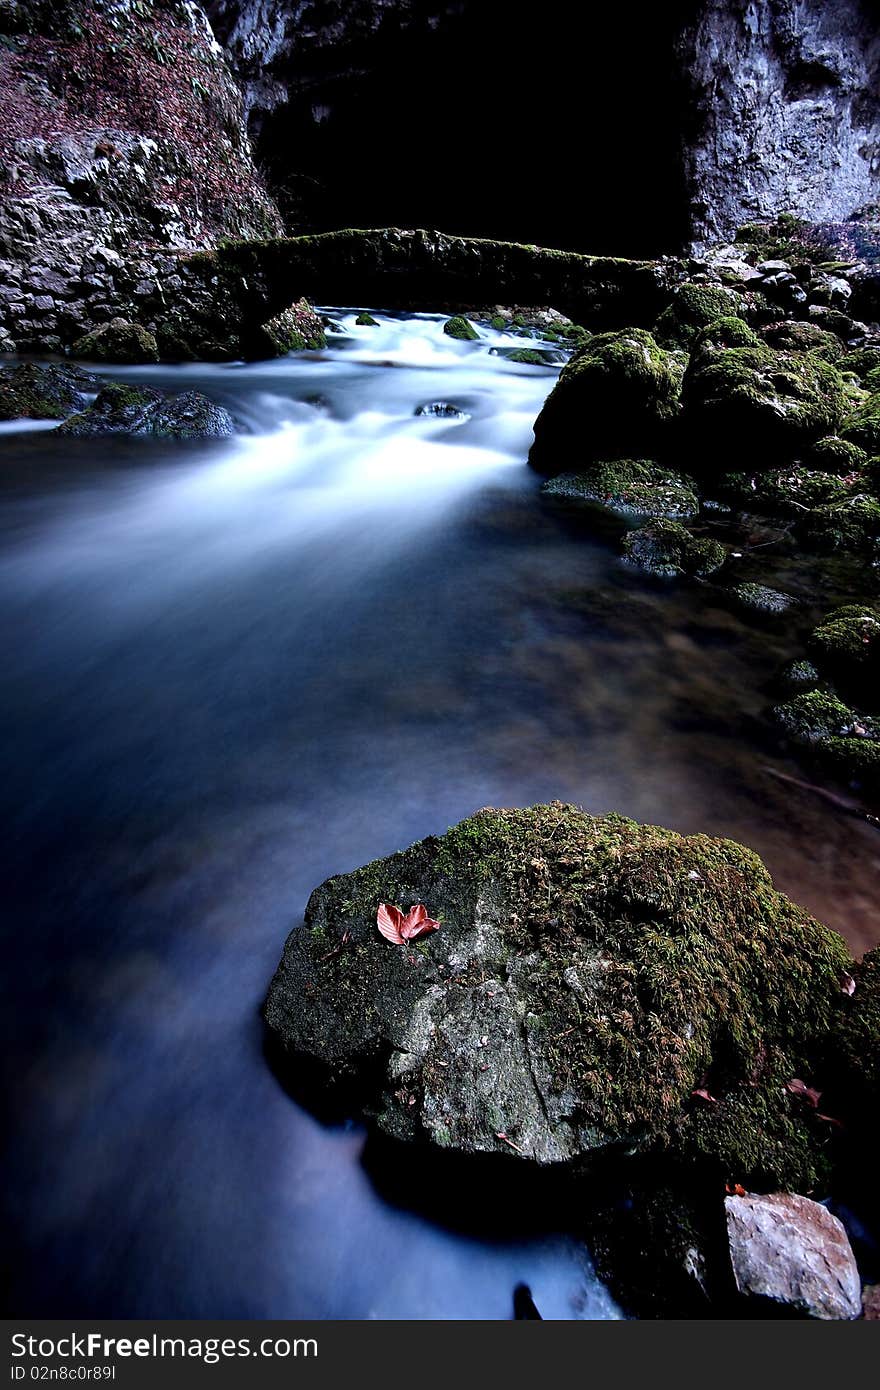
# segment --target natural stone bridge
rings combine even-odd
[[[387,309],[459,311],[494,305],[550,305],[583,324],[601,321],[604,327],[651,324],[669,299],[670,286],[682,273],[681,262],[638,261],[578,254],[506,242],[458,237],[427,230],[376,229],[339,231],[291,238],[231,243],[184,260],[186,308],[170,305],[183,334],[191,340],[195,329],[203,355],[212,340],[225,345],[234,337],[246,356],[260,340],[259,326],[304,295],[318,303],[364,305]]]

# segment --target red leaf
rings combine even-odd
[[[813,1108],[817,1107],[822,1092],[808,1086],[800,1078],[793,1078],[785,1084],[790,1093],[801,1096],[808,1101]]]
[[[691,1092],[692,1097],[699,1098],[713,1104],[718,1104],[717,1098],[710,1094],[707,1088],[698,1088]]]
[[[746,1190],[740,1183],[735,1183],[732,1185],[726,1182],[725,1187],[726,1192],[730,1195],[735,1195],[741,1197],[747,1196]]]
[[[427,910],[423,904],[414,905],[405,916],[399,908],[393,905],[380,903],[377,914],[377,924],[382,935],[394,944],[401,945],[421,937],[439,929],[441,923],[428,917]]]
[[[408,941],[417,939],[439,929],[440,922],[428,917],[427,910],[423,904],[417,904],[410,909],[400,929],[403,939]]]
[[[404,940],[401,929],[404,922],[403,914],[396,906],[380,903],[377,914],[377,924],[382,935],[388,940],[395,944],[403,944]]]

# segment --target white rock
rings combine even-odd
[[[820,1320],[845,1320],[857,1318],[861,1312],[861,1282],[853,1253],[842,1223],[823,1206],[798,1194],[777,1193],[768,1195],[750,1194],[725,1198],[729,1247],[735,1280],[741,1294],[765,1297]]]

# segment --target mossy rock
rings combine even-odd
[[[726,560],[726,550],[720,542],[710,538],[698,538],[677,522],[659,519],[647,526],[629,532],[623,541],[623,554],[628,561],[649,572],[662,577],[674,577],[681,576],[704,577],[720,569]]]
[[[846,605],[830,612],[810,635],[809,646],[811,654],[827,678],[845,690],[868,702],[870,707],[880,701],[880,611],[867,605]]]
[[[666,346],[677,346],[688,349],[695,343],[702,329],[718,320],[740,317],[744,302],[735,291],[724,287],[693,282],[686,282],[675,289],[670,305],[658,317],[654,331],[657,341]]]
[[[473,341],[479,339],[479,333],[471,322],[463,316],[457,315],[449,319],[443,326],[443,332],[448,336],[456,340],[465,341]]]
[[[100,384],[97,378],[73,365],[24,363],[17,366],[0,368],[0,421],[22,418],[35,419],[62,419],[83,407],[88,397],[99,390]]]
[[[750,466],[758,470],[778,465],[779,457],[790,458],[822,436],[836,433],[846,413],[847,403],[843,380],[833,366],[807,353],[777,352],[767,347],[735,348],[694,358],[684,380],[683,399],[684,405],[683,426],[694,447],[711,457],[729,460],[749,456]]]
[[[790,738],[801,744],[822,744],[831,739],[851,736],[853,730],[859,723],[859,716],[836,696],[822,690],[814,690],[796,696],[791,700],[776,707],[773,712],[776,721]]]
[[[116,434],[181,440],[229,437],[235,428],[228,411],[212,402],[200,393],[192,391],[169,396],[151,388],[136,387],[120,383],[109,383],[102,388],[94,401],[88,408],[66,420],[59,428],[58,433],[78,437],[91,437]]]
[[[379,326],[378,322],[372,314],[367,311],[361,311],[357,316],[355,320],[356,326]]]
[[[552,364],[545,353],[534,349],[517,349],[508,356],[507,360],[516,364],[546,367]]]
[[[761,584],[747,582],[732,587],[728,592],[738,607],[743,609],[770,617],[780,617],[798,606],[799,601],[791,595]]]
[[[730,841],[676,833],[555,803],[526,810],[483,810],[437,838],[327,881],[309,899],[304,926],[293,929],[269,991],[264,1014],[278,1051],[301,1069],[303,1057],[319,1067],[323,1082],[347,1083],[358,1109],[397,1140],[427,1141],[468,1154],[493,1154],[544,1165],[643,1150],[704,1162],[722,1179],[803,1189],[812,1187],[826,1168],[829,1128],[785,1089],[788,1078],[819,1081],[842,1008],[841,973],[852,965],[843,941],[778,892],[756,854]],[[416,944],[393,946],[376,929],[378,903],[424,904],[442,927]],[[713,1104],[693,1095],[701,1088],[711,1092]]]
[[[694,516],[699,510],[699,502],[692,480],[650,460],[623,459],[598,463],[579,473],[558,475],[542,485],[542,494],[561,502],[575,505],[598,504],[622,515],[650,516],[668,518]]]
[[[529,458],[531,465],[546,474],[559,473],[577,463],[640,452],[647,444],[651,452],[677,415],[685,362],[684,354],[664,351],[646,330],[629,329],[596,335],[565,365],[534,426],[535,440]]]
[[[870,455],[880,454],[880,394],[874,394],[847,417],[840,432],[844,439],[862,448]]]
[[[814,323],[802,321],[785,321],[765,327],[762,336],[765,342],[775,349],[800,352],[810,352],[829,362],[839,363],[844,356],[845,349],[837,336]]]
[[[490,318],[490,327],[496,331],[503,331],[508,327],[508,322],[504,317],[497,315]]]
[[[868,455],[865,450],[856,444],[836,436],[828,436],[813,443],[805,455],[805,461],[811,469],[843,476],[859,473],[868,461]]]
[[[743,318],[731,315],[726,315],[713,320],[697,332],[692,343],[692,351],[696,353],[706,349],[719,349],[741,347],[756,347],[760,345],[760,340],[754,331]]]
[[[73,356],[89,360],[124,365],[150,364],[159,362],[159,350],[155,335],[140,325],[120,318],[115,318],[75,340],[71,350]]]
[[[262,334],[266,351],[276,357],[292,352],[323,349],[327,346],[325,324],[306,299],[302,299],[262,325]]]
[[[811,661],[804,659],[797,659],[786,664],[779,673],[774,682],[777,689],[789,695],[793,695],[808,692],[819,686],[821,679],[819,671]]]
[[[871,372],[880,367],[880,344],[872,347],[864,347],[855,349],[845,354],[838,364],[840,370],[855,373],[862,381],[866,381]]]
[[[857,553],[871,550],[880,533],[880,501],[864,493],[850,494],[840,500],[812,509],[801,518],[796,528],[799,539],[808,547],[823,552],[839,551]]]

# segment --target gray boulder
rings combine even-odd
[[[741,1294],[769,1299],[812,1318],[824,1320],[847,1320],[859,1317],[862,1311],[861,1284],[856,1262],[842,1223],[822,1205],[794,1193],[777,1193],[766,1195],[749,1194],[725,1198],[729,1247],[735,1282]]]

